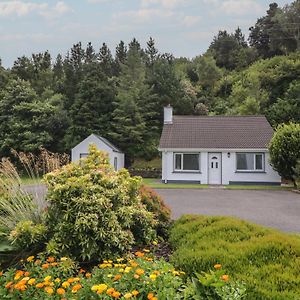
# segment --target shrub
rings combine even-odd
[[[294,123],[286,124],[279,125],[273,137],[269,146],[270,156],[271,160],[271,164],[276,171],[284,178],[293,181],[296,187],[296,182],[294,178],[296,165],[298,160],[300,160],[300,124]]]
[[[125,169],[115,172],[110,165],[107,155],[97,150],[95,146],[91,146],[89,156],[81,160],[79,164],[72,163],[45,176],[45,181],[48,186],[47,200],[51,203],[48,209],[47,224],[51,237],[48,243],[47,250],[56,253],[60,252],[64,255],[70,255],[79,260],[95,260],[109,256],[117,256],[126,252],[136,243],[147,244],[156,237],[155,229],[158,223],[152,212],[148,211],[141,201],[139,194],[141,178],[131,177]]]
[[[156,229],[158,234],[159,235],[163,237],[167,237],[168,232],[170,224],[170,220],[171,212],[169,208],[165,205],[161,197],[151,188],[144,185],[140,187],[140,195],[142,203],[146,206],[147,210],[153,213],[155,217],[158,221]]]
[[[247,284],[247,292],[249,299],[267,300],[268,299],[297,299],[300,293],[300,280],[299,276],[300,264],[300,240],[298,236],[294,236],[281,233],[275,230],[269,229],[233,218],[222,217],[185,216],[178,220],[175,224],[171,231],[170,237],[170,241],[175,250],[171,258],[176,266],[191,275],[196,272],[208,271],[211,265],[217,262],[221,263],[232,276],[235,280],[239,280]]]
[[[33,300],[48,299],[115,299],[148,299],[157,300],[182,299],[184,292],[184,282],[182,278],[182,272],[176,271],[172,265],[162,260],[155,260],[151,256],[139,251],[136,256],[128,259],[119,258],[114,261],[110,260],[104,261],[90,272],[79,268],[71,259],[64,257],[57,259],[53,257],[43,258],[28,257],[22,265],[17,269],[12,268],[1,274],[0,281],[0,299],[29,299]]]

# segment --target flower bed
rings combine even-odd
[[[162,260],[155,260],[151,255],[147,255],[149,250],[145,249],[143,252],[139,251],[135,253],[134,257],[126,259],[122,258],[114,260],[106,260],[90,271],[78,267],[71,259],[64,257],[57,259],[53,257],[44,258],[31,256],[21,263],[18,269],[11,268],[5,272],[1,272],[0,283],[0,299],[99,299],[100,294],[102,299],[150,299],[154,300],[159,299],[181,299],[183,288],[183,272],[175,271],[172,265]]]

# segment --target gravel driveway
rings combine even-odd
[[[236,190],[210,189],[184,190],[180,189],[176,190],[158,189],[157,192],[164,198],[165,202],[172,210],[172,217],[175,219],[185,214],[220,215],[233,216],[267,226],[277,228],[284,231],[291,232],[300,232],[300,195],[289,191],[255,190]]]

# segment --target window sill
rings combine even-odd
[[[235,173],[263,173],[263,174],[267,172],[263,171],[252,171],[248,170],[250,171],[235,171]]]
[[[182,174],[180,173],[189,174],[202,174],[202,172],[200,171],[175,171],[171,172],[173,173]]]

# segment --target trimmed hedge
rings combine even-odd
[[[234,279],[245,282],[247,286],[247,299],[270,300],[278,299],[276,300],[300,299],[300,238],[296,236],[285,234],[278,231],[266,228],[233,218],[225,217],[184,216],[175,223],[171,231],[170,238],[171,244],[175,250],[170,260],[179,268],[191,275],[196,272],[208,271],[211,265],[215,263],[220,263],[232,274]]]

